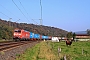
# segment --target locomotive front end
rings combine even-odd
[[[13,35],[13,39],[21,39],[21,30],[19,29],[15,29]]]

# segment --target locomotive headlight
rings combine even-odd
[[[22,34],[17,34],[20,35]]]
[[[14,35],[16,35],[15,32]]]

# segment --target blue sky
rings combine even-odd
[[[50,26],[60,28],[67,31],[84,31],[88,29],[90,29],[90,0],[42,0],[41,1],[42,5],[42,13],[43,25],[48,26]],[[1,0],[0,3],[0,18],[8,21],[10,17],[11,19],[12,17],[11,21],[21,23],[31,23],[36,24],[37,21],[38,24],[40,24],[40,20],[39,20],[41,17],[40,1],[40,0],[15,0],[11,1],[13,0]],[[15,6],[17,5],[19,8],[19,9]],[[36,21],[35,23],[32,19],[33,19]],[[13,1],[16,3],[14,5]]]

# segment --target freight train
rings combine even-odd
[[[16,41],[26,40],[24,41],[29,40],[49,40],[53,37],[49,36],[46,36],[38,34],[24,30],[25,29],[15,29],[13,35],[13,40]]]

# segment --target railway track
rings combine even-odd
[[[28,44],[36,41],[21,41],[19,42],[6,42],[0,43],[0,51],[6,51],[14,48],[22,45]]]

